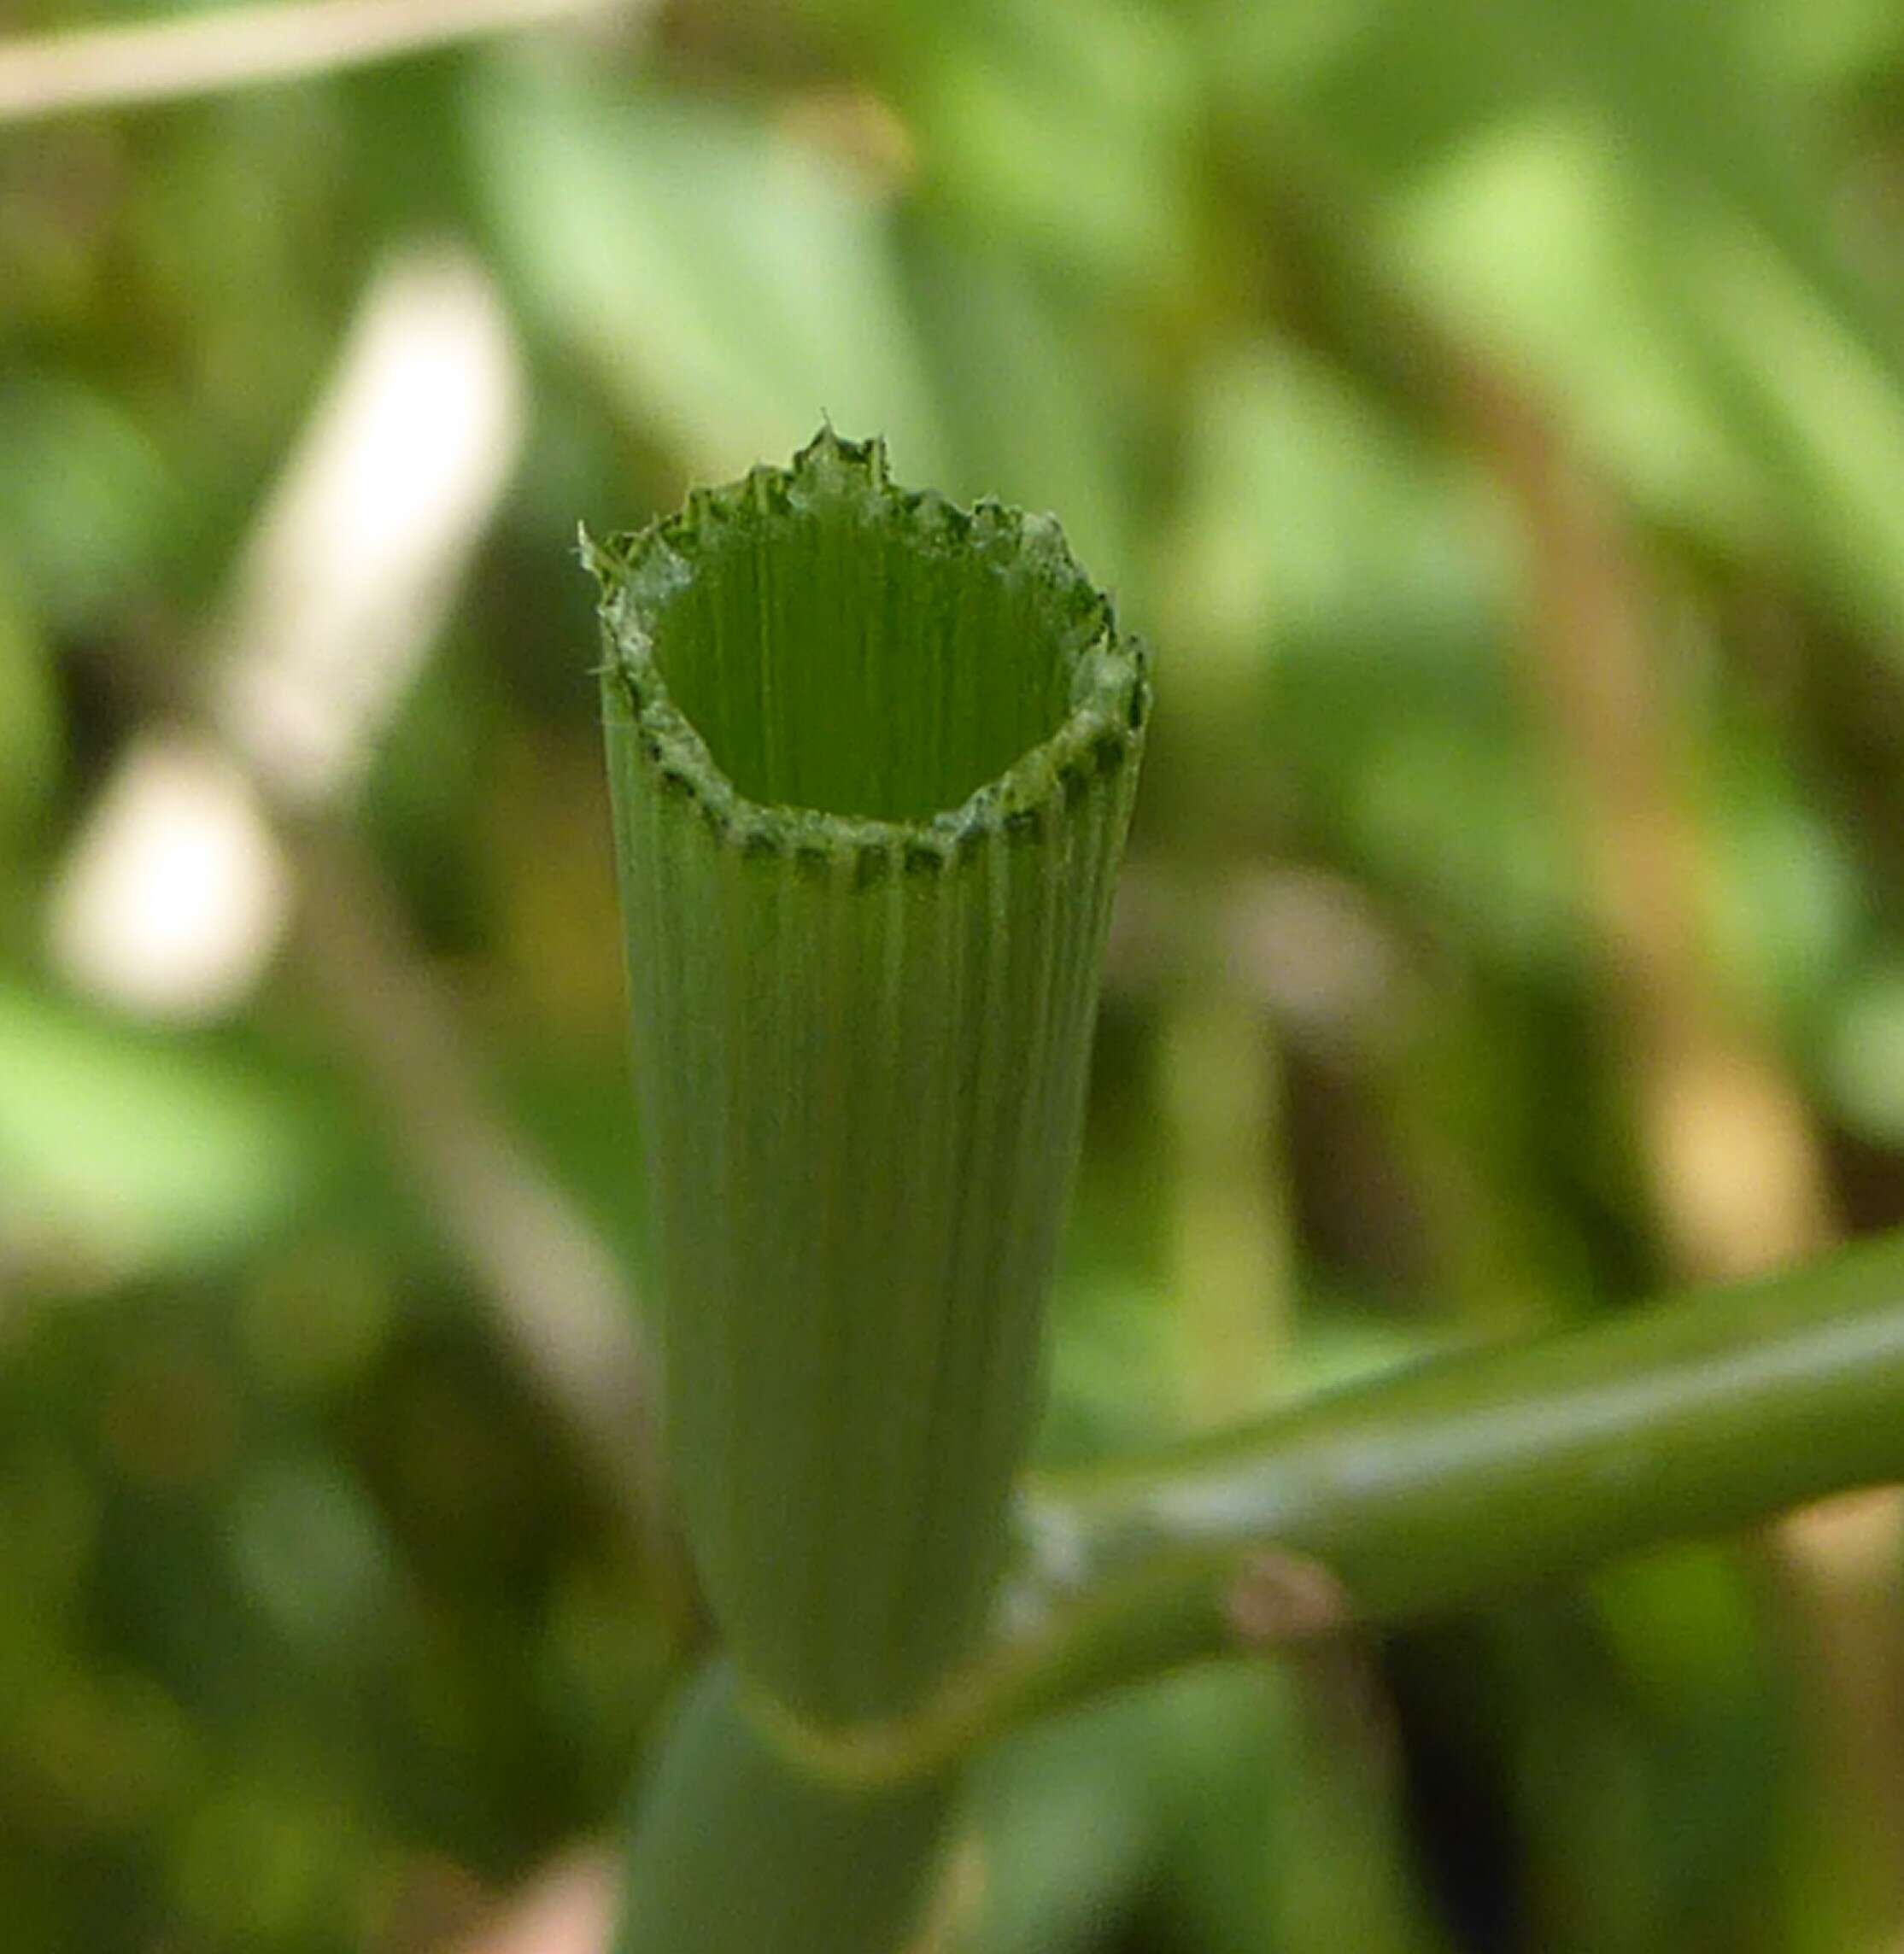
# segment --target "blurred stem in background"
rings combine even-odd
[[[1293,1252],[1281,1150],[1280,1076],[1274,1029],[1258,999],[1237,981],[1224,953],[1226,913],[1221,903],[1192,897],[1192,915],[1177,918],[1186,941],[1216,952],[1200,981],[1173,982],[1166,993],[1158,1041],[1158,1091],[1174,1174],[1169,1288],[1182,1300],[1186,1366],[1182,1411],[1196,1430],[1221,1425],[1262,1407],[1289,1339]]]
[[[184,1021],[226,1013],[259,983],[295,908],[299,970],[319,997],[336,1042],[446,1244],[471,1272],[502,1342],[572,1432],[646,1547],[672,1632],[687,1635],[693,1606],[668,1530],[651,1378],[625,1278],[593,1228],[503,1119],[456,1022],[456,1009],[349,827],[369,758],[430,654],[447,599],[504,491],[520,445],[522,370],[501,299],[476,260],[440,246],[415,246],[384,266],[364,297],[331,380],[230,572],[224,600],[209,626],[210,677],[202,699],[161,699],[162,715],[187,730],[140,735],[74,841],[48,916],[52,952],[81,988],[135,1014]],[[236,872],[254,858],[270,864],[267,876]]]
[[[1377,336],[1414,348],[1409,380],[1425,407],[1448,416],[1506,493],[1524,566],[1519,662],[1538,735],[1553,758],[1577,831],[1604,1029],[1624,1084],[1665,1270],[1673,1279],[1699,1282],[1787,1267],[1821,1254],[1837,1232],[1825,1149],[1804,1094],[1763,1026],[1766,1005],[1729,984],[1710,935],[1719,884],[1716,844],[1692,781],[1697,744],[1665,658],[1663,606],[1640,553],[1558,411],[1475,333],[1450,295],[1388,276],[1355,241],[1377,230],[1342,222],[1343,202],[1357,205],[1346,178],[1323,167],[1309,179],[1333,224],[1298,196],[1289,205],[1297,235],[1351,301],[1385,322]],[[1890,1576],[1904,1529],[1904,1496],[1889,1489],[1780,1521],[1768,1539],[1786,1577],[1791,1630],[1810,1642],[1811,1725],[1833,1820],[1819,1834],[1841,1937],[1853,1943],[1892,1930],[1904,1916],[1904,1772],[1898,1769],[1904,1689],[1904,1604]]]
[[[647,0],[271,0],[131,26],[67,30],[33,38],[0,39],[0,125],[282,82],[407,56],[484,37],[518,32],[560,20],[642,11]]]
[[[1661,652],[1661,606],[1603,495],[1538,408],[1493,374],[1476,372],[1469,395],[1479,435],[1518,506],[1529,559],[1526,676],[1555,757],[1567,770],[1586,854],[1610,1036],[1621,1053],[1668,1271],[1694,1282],[1789,1267],[1822,1254],[1837,1232],[1823,1147],[1802,1092],[1723,974],[1708,936],[1718,880],[1713,844],[1690,787],[1690,748]],[[1846,1943],[1860,1943],[1904,1923],[1904,1600],[1888,1575],[1904,1534],[1904,1495],[1889,1489],[1821,1513],[1796,1512],[1777,1524],[1769,1543],[1787,1569],[1793,1629],[1811,1644],[1812,1719],[1834,1816],[1826,1853],[1844,1869],[1837,1885]]]
[[[1177,871],[1153,886],[1152,916],[1169,944],[1155,977],[1157,1095],[1169,1171],[1169,1288],[1182,1313],[1176,1344],[1181,1352],[1180,1412],[1194,1428],[1207,1428],[1258,1410],[1276,1389],[1293,1339],[1297,1247],[1286,1132],[1286,1086],[1276,1023],[1249,968],[1252,933],[1239,925],[1247,856],[1227,854],[1236,775],[1225,766],[1200,763],[1235,746],[1257,709],[1257,670],[1200,638],[1183,602],[1165,609],[1166,631],[1191,651],[1173,675],[1145,832]],[[1249,756],[1236,752],[1237,771],[1247,774]]]
[[[1667,1262],[1676,1278],[1696,1282],[1755,1273],[1822,1252],[1837,1233],[1820,1143],[1796,1082],[1748,1017],[1748,1001],[1729,993],[1708,935],[1717,879],[1710,841],[1690,787],[1691,745],[1662,655],[1660,606],[1602,494],[1542,410],[1497,373],[1470,367],[1467,392],[1479,441],[1514,501],[1528,566],[1522,644],[1526,678],[1547,744],[1564,773],[1584,853],[1610,1035],[1621,1051]]]

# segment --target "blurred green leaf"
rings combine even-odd
[[[1480,484],[1407,441],[1340,371],[1286,343],[1268,341],[1215,353],[1191,375],[1185,418],[1184,486],[1167,557],[1169,628],[1198,656],[1247,666],[1274,663],[1292,645],[1330,647],[1343,662],[1380,663],[1391,682],[1398,664],[1441,670],[1463,688],[1492,682],[1509,568],[1498,521]]]
[[[0,537],[38,606],[67,627],[92,623],[128,589],[151,582],[183,491],[160,447],[128,405],[72,373],[0,371]]]
[[[1274,752],[1279,781],[1301,785],[1298,820],[1350,852],[1360,871],[1409,891],[1518,960],[1553,955],[1575,926],[1576,884],[1541,759],[1522,736],[1505,652],[1512,593],[1504,525],[1485,484],[1402,436],[1340,373],[1289,348],[1267,343],[1215,360],[1198,375],[1189,410],[1184,494],[1165,561],[1165,635],[1179,649],[1178,698],[1213,722],[1205,739],[1253,706],[1241,768]]]
[[[1835,1112],[1852,1130],[1877,1143],[1894,1147],[1904,1145],[1904,951],[1893,944],[1860,970],[1839,997],[1823,1043],[1821,1066],[1824,1089]]]
[[[1261,1670],[1184,1677],[1171,1690],[1169,1784],[1174,1816],[1164,1892],[1191,1944],[1206,1954],[1248,1954],[1271,1945],[1280,1954],[1327,1954],[1352,1947],[1360,1954],[1430,1954],[1448,1945],[1415,1882],[1401,1840],[1378,1728],[1365,1723],[1371,1677],[1356,1673],[1352,1659],[1304,1676]]]
[[[326,1155],[321,1129],[295,1088],[237,1060],[176,1040],[140,1036],[48,1003],[25,989],[0,983],[0,1236],[35,1260],[41,1255],[118,1273],[222,1259],[255,1241],[310,1190]]]
[[[1697,528],[1728,547],[1764,542],[1770,533],[1777,490],[1707,384],[1699,359],[1677,325],[1678,297],[1661,249],[1661,215],[1645,190],[1577,117],[1550,111],[1481,131],[1397,198],[1384,215],[1392,265],[1424,295],[1432,312],[1512,370],[1528,366],[1573,428],[1651,515]]]
[[[661,430],[700,479],[736,477],[761,457],[797,449],[824,413],[849,435],[882,431],[909,478],[940,480],[950,459],[896,266],[890,215],[870,187],[797,137],[722,102],[659,92],[612,93],[560,67],[497,59],[468,99],[468,128],[474,167],[512,284],[528,313],[590,365],[630,423]]]
[[[1079,559],[1100,582],[1124,594],[1133,574],[1133,488],[1118,448],[1114,388],[1084,338],[1085,320],[1030,268],[989,239],[917,225],[905,234],[905,272],[922,350],[931,368],[954,453],[944,490],[967,502],[986,494],[1016,506],[1057,513]]]
[[[1686,239],[1677,260],[1684,283],[1685,337],[1708,362],[1714,391],[1730,401],[1739,432],[1754,445],[1766,481],[1775,485],[1785,529],[1798,541],[1813,576],[1894,658],[1904,656],[1904,519],[1896,486],[1904,477],[1904,401],[1896,357],[1875,354],[1866,336],[1784,260],[1744,231],[1734,231]]]
[[[1194,50],[1169,9],[1139,0],[1078,0],[1057,9],[1031,0],[987,0],[976,8],[918,9],[912,38],[893,57],[899,107],[917,134],[923,178],[986,229],[1005,231],[1039,260],[1126,290],[1175,292],[1194,265],[1192,175],[1196,113]]]
[[[1016,1737],[975,1767],[967,1799],[980,1898],[954,1942],[955,1954],[1081,1954],[1115,1944],[1155,1874],[1166,1817],[1155,1781],[1155,1754],[1162,1733],[1160,1692],[1144,1690],[1104,1707],[1074,1715]]]

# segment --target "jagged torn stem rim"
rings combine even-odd
[[[664,787],[692,798],[710,825],[742,846],[835,856],[845,851],[863,863],[897,856],[911,871],[937,866],[972,851],[992,832],[1029,833],[1055,796],[1076,791],[1090,773],[1111,774],[1124,766],[1147,721],[1151,700],[1149,651],[1141,640],[1119,633],[1112,605],[1074,559],[1057,520],[982,499],[967,510],[931,490],[904,490],[891,483],[882,441],[848,442],[828,429],[797,455],[790,469],[757,465],[740,486],[740,497],[764,513],[785,513],[798,483],[811,477],[836,487],[858,483],[909,528],[1036,568],[1063,597],[1068,614],[1063,657],[1072,671],[1070,707],[1057,728],[953,805],[920,819],[897,820],[755,799],[740,791],[675,699],[660,668],[648,619],[665,609],[693,575],[687,564],[708,528],[730,518],[731,490],[694,489],[684,509],[636,531],[579,538],[583,561],[598,579],[607,656],[603,671],[621,690]]]

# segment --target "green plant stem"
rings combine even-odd
[[[1038,1405],[1042,1319],[1080,1136],[1098,973],[1150,701],[1147,659],[1071,558],[1055,523],[983,502],[969,510],[892,484],[879,444],[841,442],[829,428],[785,469],[762,468],[640,533],[586,547],[602,592],[602,687],[674,1481],[696,1571],[730,1659],[695,1686],[633,1825],[623,1954],[888,1954],[909,1928],[935,1852],[956,1758],[893,1785],[842,1785],[780,1733],[909,1714],[983,1642]]]
[[[906,1713],[981,1642],[1009,1542],[1008,1511],[1036,1420],[1045,1304],[1080,1138],[1098,973],[1149,703],[1146,664],[1046,520],[982,503],[970,511],[891,484],[879,446],[841,442],[828,430],[792,463],[694,496],[683,514],[589,550],[602,588],[604,716],[628,952],[636,1091],[642,1126],[671,1461],[688,1542],[716,1624],[748,1679],[800,1716],[834,1723]]]
[[[942,1779],[863,1793],[825,1783],[797,1768],[763,1741],[739,1705],[732,1664],[717,1660],[692,1682],[636,1808],[615,1954],[759,1954],[763,1948],[811,1950],[817,1954],[890,1954],[905,1943],[923,1907],[951,1793]]]
[[[1450,1356],[1318,1401],[1242,1430],[1070,1479],[1040,1482],[1026,1495],[1028,1553],[1009,1614],[1015,1625],[911,1717],[839,1731],[782,1725],[778,1738],[812,1770],[841,1782],[895,1781],[928,1772],[1033,1717],[1187,1663],[1469,1607],[1643,1549],[1744,1525],[1813,1497],[1904,1477],[1904,1236],[1888,1236],[1805,1270],[1708,1292],[1534,1343]]]

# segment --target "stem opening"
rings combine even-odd
[[[590,549],[601,579],[612,664],[656,759],[718,820],[782,842],[893,839],[924,826],[948,841],[972,838],[1036,805],[1066,774],[1118,766],[1148,707],[1142,648],[1118,636],[1110,604],[1074,560],[1055,522],[982,500],[968,512],[930,491],[904,491],[888,481],[882,444],[847,442],[825,430],[786,469],[757,467],[735,490],[696,492],[682,514]]]

